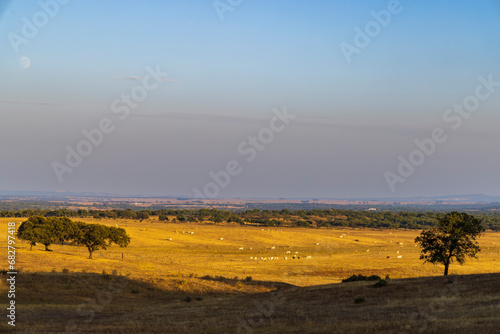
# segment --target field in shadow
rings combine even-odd
[[[153,283],[111,274],[53,272],[49,273],[20,273],[17,278],[16,305],[17,314],[15,332],[23,333],[277,333],[494,333],[500,327],[500,274],[488,274],[400,279],[389,279],[387,285],[377,288],[369,281],[301,287],[281,283],[217,277],[193,278],[178,281],[175,288],[159,287]],[[186,293],[181,287],[186,284],[199,284],[218,285],[217,289],[205,289],[203,293]],[[13,330],[4,320],[0,326],[1,333]],[[6,286],[2,285],[2,294],[6,296]],[[1,278],[4,283],[7,276],[1,274]]]

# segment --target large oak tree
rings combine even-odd
[[[38,243],[44,244],[46,251],[50,251],[49,246],[54,243],[61,239],[59,224],[59,219],[50,217],[48,218],[41,216],[31,216],[27,221],[22,223],[18,230],[18,234],[17,235],[19,239],[29,241],[30,243],[30,251],[32,247]]]
[[[75,241],[79,244],[86,246],[89,252],[89,259],[92,259],[93,252],[100,249],[107,249],[105,248],[113,243],[125,248],[130,242],[130,238],[126,233],[125,229],[97,224],[88,224],[79,222],[78,227],[80,233]]]
[[[466,257],[474,257],[481,250],[476,240],[484,231],[481,221],[473,216],[466,213],[452,212],[438,219],[438,225],[428,230],[424,230],[415,240],[422,248],[420,259],[430,263],[444,265],[444,276],[448,275],[449,267],[454,260],[460,264],[465,262]]]

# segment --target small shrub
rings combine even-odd
[[[245,279],[245,281],[250,282],[254,279],[253,278],[252,276],[247,276]]]
[[[357,297],[354,299],[354,303],[357,304],[364,303],[366,301],[364,297]]]
[[[373,287],[377,288],[387,286],[388,284],[389,283],[385,280],[382,279],[380,280],[373,285]]]
[[[118,274],[119,273],[115,270],[112,270],[112,274],[113,276],[117,276]]]
[[[62,273],[69,273],[70,272],[69,269],[65,268],[62,270]]]
[[[361,274],[357,275],[355,274],[350,277],[342,280],[342,282],[346,282],[363,281],[373,281],[380,280],[382,279],[378,276],[377,275],[365,276]]]
[[[211,280],[214,278],[210,275],[205,275],[200,278],[204,279]]]
[[[187,282],[184,280],[180,280],[182,281],[179,281],[180,286],[181,285],[185,285]]]

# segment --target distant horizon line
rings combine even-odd
[[[481,198],[485,199],[489,199],[493,202],[500,201],[500,195],[491,195],[482,193],[466,194],[438,195],[422,195],[399,197],[378,197],[374,196],[364,197],[315,197],[311,196],[301,197],[246,197],[242,196],[226,197],[204,198],[191,197],[183,195],[159,195],[137,194],[122,194],[102,192],[86,192],[64,191],[37,191],[15,190],[0,190],[0,196],[57,196],[66,197],[70,196],[91,197],[96,197],[135,198],[149,198],[166,199],[189,200],[203,201],[238,200],[281,200],[334,201],[357,201],[380,202],[392,202],[424,200],[432,200],[437,201],[441,200],[458,201],[456,200],[464,201]]]

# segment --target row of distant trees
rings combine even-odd
[[[62,208],[64,209],[57,209],[53,210],[47,209],[34,209],[12,210],[4,210],[0,211],[0,217],[29,217],[33,216],[56,217],[88,218],[90,217],[98,219],[105,218],[141,219],[148,219],[151,214],[154,214],[154,211],[148,210],[136,210],[128,209],[122,210],[118,209],[104,210],[89,210],[81,209],[73,210]]]
[[[123,228],[109,226],[98,224],[90,224],[82,222],[76,222],[67,217],[54,217],[30,216],[28,220],[22,223],[18,229],[17,238],[30,242],[30,250],[38,243],[45,245],[45,250],[50,251],[50,245],[58,243],[62,245],[65,243],[86,246],[89,252],[89,258],[92,259],[93,252],[100,249],[107,249],[105,248],[113,243],[125,248],[130,242],[130,238]]]
[[[401,212],[379,211],[363,211],[332,209],[299,210],[295,211],[285,210],[263,210],[255,209],[243,211],[234,211],[215,209],[202,208],[200,209],[173,209],[151,210],[114,209],[110,210],[86,210],[82,209],[76,210],[63,209],[53,210],[33,210],[9,211],[5,210],[0,212],[0,217],[28,217],[32,216],[86,218],[92,217],[96,219],[134,219],[141,220],[148,219],[152,216],[158,217],[160,221],[189,222],[203,222],[207,221],[217,223],[232,222],[244,225],[275,226],[326,227],[356,227],[379,228],[400,228],[419,229],[432,227],[438,220],[445,216],[445,213],[429,212]],[[482,220],[484,227],[494,230],[500,230],[500,212],[495,211],[488,213],[475,213],[476,217]]]

